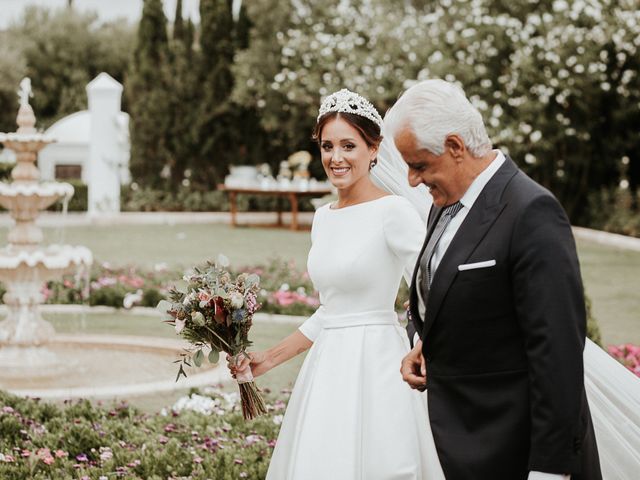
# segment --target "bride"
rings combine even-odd
[[[403,384],[397,367],[408,350],[406,334],[398,324],[393,305],[402,274],[409,279],[425,235],[425,221],[431,203],[425,188],[413,189],[407,183],[407,167],[390,140],[381,141],[382,120],[373,106],[362,97],[345,89],[324,99],[314,134],[320,146],[323,166],[329,179],[338,191],[338,201],[319,209],[314,217],[308,269],[315,286],[319,290],[322,306],[294,333],[267,351],[250,353],[250,359],[229,367],[234,375],[250,366],[256,377],[310,348],[293,390],[267,475],[268,479],[444,479],[435,449],[423,398]],[[584,355],[586,388],[597,438],[603,479],[634,479],[640,467],[640,381],[592,342],[588,341]]]
[[[320,294],[321,306],[296,332],[265,352],[250,352],[250,365],[255,377],[310,348],[292,392],[266,478],[276,480],[393,480],[436,480],[444,478],[438,460],[422,395],[403,384],[399,370],[400,362],[409,350],[407,333],[399,324],[394,305],[403,272],[409,279],[426,232],[424,222],[410,201],[400,196],[391,195],[373,183],[369,173],[376,166],[381,138],[382,118],[366,99],[347,90],[342,90],[324,99],[313,135],[320,147],[322,163],[328,178],[338,191],[338,201],[316,210],[311,233],[312,245],[308,259],[309,275]],[[233,373],[242,372],[249,364],[246,360],[238,366],[229,365]]]

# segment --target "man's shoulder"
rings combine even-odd
[[[517,172],[511,179],[504,191],[503,198],[511,202],[515,201],[525,205],[542,198],[557,200],[551,191],[531,178],[519,168]]]

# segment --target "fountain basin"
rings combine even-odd
[[[205,363],[199,368],[186,368],[188,377],[175,382],[178,367],[173,362],[187,345],[184,341],[164,338],[105,335],[58,334],[44,347],[18,347],[14,346],[0,347],[0,363],[4,368],[0,370],[0,388],[16,395],[50,399],[83,398],[108,398],[166,392],[215,384],[230,379],[229,372],[218,364],[212,365]]]
[[[88,266],[92,264],[93,256],[91,252],[88,248],[81,246],[74,246],[53,244],[46,247],[41,247],[30,250],[23,247],[18,247],[11,245],[0,249],[0,279],[5,281],[14,279],[15,274],[15,270],[22,266],[30,268],[42,267],[46,270],[51,271],[51,275],[56,277],[63,272],[57,272],[60,270],[67,270],[73,267]],[[41,278],[42,282],[49,278]]]
[[[18,219],[32,220],[37,214],[41,210],[45,209],[61,198],[70,199],[74,193],[74,189],[72,185],[67,183],[41,183],[29,182],[19,183],[17,182],[12,184],[0,183],[0,205],[11,212],[13,218]]]

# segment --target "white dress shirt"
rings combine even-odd
[[[430,265],[433,279],[435,277],[437,268],[452,240],[475,202],[486,185],[500,167],[505,162],[505,155],[499,150],[495,150],[496,156],[492,162],[476,177],[463,196],[459,201],[463,206],[456,215],[450,220],[434,250]],[[424,320],[425,316],[425,305],[422,296],[422,288],[417,289],[419,300],[418,305],[421,318]],[[419,272],[418,278],[422,278],[423,272]]]
[[[492,162],[476,177],[463,196],[460,200],[462,207],[455,217],[453,217],[445,229],[440,239],[435,248],[432,256],[430,265],[433,276],[437,275],[437,269],[448,248],[456,234],[475,202],[486,185],[507,159],[500,150],[495,150],[496,156]],[[531,471],[528,476],[528,480],[570,480],[570,475],[544,473],[544,472]],[[422,297],[421,289],[417,288],[419,300],[419,313],[424,320],[425,306]],[[414,344],[418,339],[414,336]],[[423,272],[419,272],[421,276]]]

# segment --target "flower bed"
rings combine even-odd
[[[165,264],[157,264],[154,269],[146,271],[133,266],[115,267],[107,263],[94,266],[91,271],[88,282],[80,276],[68,275],[60,280],[47,282],[41,290],[47,304],[83,304],[107,306],[127,309],[134,306],[155,307],[159,301],[166,298],[169,288],[181,282],[185,272],[178,270],[169,270]],[[258,299],[262,305],[261,311],[266,313],[307,316],[313,313],[319,304],[318,296],[306,272],[298,270],[293,263],[280,259],[273,259],[264,265],[252,266],[239,268],[237,273],[241,271],[258,274],[261,278],[261,291]],[[0,301],[5,289],[0,285]]]
[[[618,346],[612,345],[608,347],[608,352],[621,363],[640,378],[640,346],[631,344],[623,344]]]
[[[0,478],[8,480],[64,478],[87,479],[212,479],[264,479],[285,406],[282,400],[268,405],[269,415],[250,422],[243,421],[236,394],[227,394],[215,389],[208,389],[203,395],[195,393],[181,399],[171,408],[154,415],[144,414],[123,403],[112,407],[96,406],[84,399],[61,407],[31,399],[22,399],[0,391]]]

